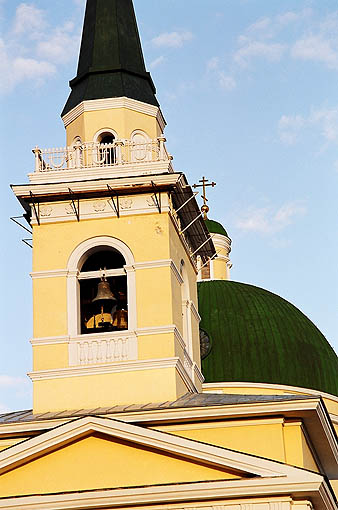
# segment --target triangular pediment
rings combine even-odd
[[[122,487],[188,483],[204,481],[227,480],[231,482],[249,478],[266,478],[289,477],[294,468],[263,459],[145,428],[106,418],[86,417],[71,422],[16,445],[0,453],[0,495],[7,497],[17,495],[42,494]]]

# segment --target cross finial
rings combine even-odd
[[[204,219],[207,219],[207,213],[208,213],[210,209],[208,205],[207,204],[208,200],[206,196],[206,188],[211,186],[212,187],[216,186],[216,182],[213,182],[213,181],[209,183],[208,179],[206,179],[203,175],[203,178],[198,182],[202,184],[195,184],[194,183],[193,188],[203,187],[203,193],[202,198],[204,202],[204,203],[201,209],[202,213],[203,213]]]

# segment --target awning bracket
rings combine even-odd
[[[158,191],[156,186],[154,182],[152,180],[151,183],[152,187],[154,191],[154,193],[153,198],[155,202],[159,212],[161,215],[161,193]]]
[[[39,226],[40,226],[40,209],[39,202],[36,202],[35,198],[32,192],[33,191],[30,191],[30,195],[32,202],[33,207],[36,219]]]
[[[80,220],[80,202],[78,197],[76,200],[74,192],[70,189],[72,188],[68,188],[71,199],[73,209],[76,216],[78,223]]]
[[[23,215],[19,216],[13,217],[10,217],[10,220],[14,222],[14,223],[18,225],[26,231],[31,234],[32,234],[32,231],[20,223],[18,220],[22,218],[25,219]]]
[[[120,212],[119,197],[117,193],[112,189],[110,185],[107,184],[107,187],[110,193],[111,197],[112,204],[116,214],[119,219],[120,217]],[[116,203],[115,201],[116,199]]]

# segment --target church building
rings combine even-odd
[[[208,218],[209,206],[198,207],[195,187],[176,167],[166,145],[165,122],[150,74],[146,71],[132,0],[87,0],[78,67],[62,116],[66,132],[65,148],[33,149],[35,162],[26,184],[11,186],[33,231],[33,339],[33,366],[29,376],[33,385],[33,409],[0,415],[0,510],[97,510],[101,509],[202,510],[338,510],[338,358],[326,339],[311,321],[293,305],[267,290],[230,280],[231,239],[221,223]],[[209,181],[203,177],[201,184],[204,198]]]

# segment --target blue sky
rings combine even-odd
[[[264,0],[134,0],[146,61],[158,90],[158,98],[168,124],[166,131],[168,149],[174,156],[175,170],[186,172],[191,183],[205,175],[218,183],[209,193],[212,218],[222,222],[233,240],[233,279],[264,287],[288,299],[310,317],[338,351],[337,278],[338,85],[338,8],[335,0],[286,0],[280,1]],[[9,188],[9,184],[27,182],[26,174],[34,169],[32,147],[60,147],[66,143],[60,113],[68,95],[68,81],[75,76],[84,7],[84,0],[32,1],[0,0],[0,82],[2,159],[1,178],[1,281],[2,339],[0,365],[0,410],[21,409],[31,407],[31,386],[25,374],[31,370],[31,348],[29,341],[32,335],[31,306],[31,250],[20,241],[27,234],[9,221],[9,217],[22,213]]]

